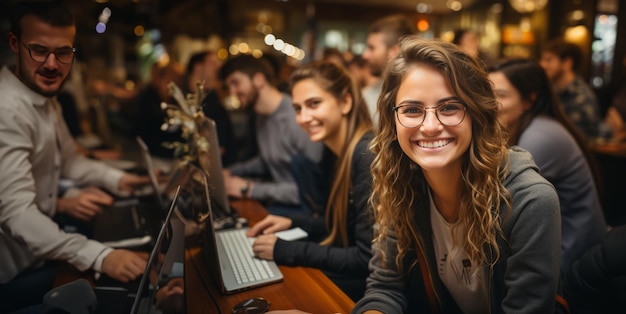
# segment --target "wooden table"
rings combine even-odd
[[[589,145],[594,153],[599,154],[610,155],[615,157],[619,157],[626,158],[626,142],[621,142],[617,143],[611,142],[606,143],[596,143]]]
[[[256,297],[262,297],[271,302],[270,310],[278,310],[297,309],[307,312],[319,314],[349,313],[354,306],[354,302],[318,269],[302,267],[293,267],[279,266],[284,278],[282,282],[228,295],[223,294],[218,290],[216,282],[210,273],[200,248],[192,243],[186,250],[185,257],[185,286],[187,313],[231,313],[234,306],[245,299]],[[233,201],[231,205],[241,216],[246,218],[253,224],[263,218],[268,212],[257,202],[244,200],[242,201]],[[61,267],[56,279],[56,286],[82,278],[89,280],[93,284],[93,272],[80,272],[65,263]]]
[[[279,266],[285,278],[282,282],[229,295],[225,295],[218,291],[216,282],[208,271],[208,267],[204,267],[205,260],[200,249],[196,247],[187,249],[186,256],[185,271],[187,306],[187,313],[230,313],[235,305],[246,299],[256,297],[262,297],[271,302],[270,310],[298,309],[309,313],[349,313],[354,305],[353,301],[346,295],[318,269],[302,267],[293,267]],[[263,207],[254,201],[235,201],[230,204],[241,216],[247,218],[252,224],[263,218],[267,213]]]
[[[609,142],[610,143],[594,144],[590,146],[595,156],[596,162],[600,172],[602,181],[601,190],[601,198],[603,209],[607,223],[613,226],[618,226],[626,223],[626,197],[623,196],[626,189],[626,142],[621,142],[617,143]]]

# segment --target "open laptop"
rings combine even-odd
[[[164,218],[168,207],[168,201],[162,195],[156,175],[156,170],[148,148],[141,138],[137,137],[137,142],[140,149],[144,165],[149,176],[153,191],[147,195],[124,198],[115,197],[114,205],[106,209],[94,219],[93,228],[93,237],[94,239],[114,248],[134,248],[152,244]]]
[[[223,172],[216,125],[215,121],[209,118],[205,117],[202,121],[198,128],[199,134],[205,138],[209,144],[209,149],[208,153],[199,155],[199,163],[204,169],[208,177],[210,199],[213,210],[213,218],[216,229],[232,227],[243,224],[247,224],[247,221],[230,208],[228,195],[226,194],[225,180],[223,176]]]
[[[272,261],[262,260],[255,257],[252,248],[253,238],[247,238],[245,234],[249,228],[247,227],[230,227],[216,230],[213,218],[213,210],[211,202],[207,202],[209,207],[209,213],[208,220],[204,226],[203,245],[202,249],[211,273],[216,281],[221,292],[228,294],[274,283],[282,281],[283,276],[276,263]],[[209,193],[207,188],[205,196],[209,197]]]
[[[147,265],[142,276],[134,281],[123,283],[108,279],[96,280],[94,290],[99,303],[95,313],[153,313],[152,308],[174,307],[173,312],[178,313],[184,313],[185,300],[184,289],[184,251],[185,243],[184,224],[178,215],[177,208],[178,191],[168,210],[162,225],[156,237],[155,245],[151,249]],[[164,293],[166,289],[172,289],[173,293]]]
[[[115,248],[134,248],[146,245],[150,246],[154,239],[154,235],[158,232],[158,228],[163,219],[164,214],[162,209],[157,202],[149,198],[131,202],[127,204],[118,204],[104,209],[102,213],[95,217],[93,221],[93,238],[98,241],[103,243],[108,246]]]
[[[200,129],[200,134],[208,139],[210,146],[208,156],[200,157],[209,159],[199,161],[200,165],[208,166],[208,183],[205,189],[205,196],[208,209],[208,220],[205,224],[203,242],[203,252],[212,273],[221,291],[228,294],[282,281],[283,276],[275,262],[263,260],[254,257],[252,250],[253,239],[245,236],[247,229],[246,224],[240,220],[234,224],[221,224],[216,221],[216,217],[222,220],[224,216],[238,218],[228,205],[228,199],[225,188],[215,124],[213,120],[206,118],[205,122]]]
[[[164,192],[160,185],[156,176],[156,168],[148,147],[141,137],[137,136],[136,140],[140,149],[142,160],[144,164],[151,183],[152,191],[155,195],[155,198],[161,207],[162,208],[167,208],[167,202],[163,193]]]
[[[166,219],[159,233],[154,247],[150,254],[146,268],[140,282],[130,313],[186,313],[185,284],[184,280],[185,244],[185,227],[178,210],[180,187],[176,193]]]

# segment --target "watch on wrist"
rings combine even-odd
[[[248,194],[250,191],[250,182],[246,182],[246,185],[242,187],[240,191],[243,198],[248,198]]]

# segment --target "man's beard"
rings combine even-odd
[[[249,98],[245,106],[249,108],[253,108],[257,102],[259,98],[259,92],[257,89],[253,87],[251,91],[245,96],[249,96]]]
[[[382,72],[384,71],[377,69],[371,71],[371,75],[379,78],[382,76]]]
[[[375,64],[370,64],[369,66],[369,70],[371,75],[377,77],[381,77],[384,70],[384,66],[379,66]]]
[[[59,86],[54,90],[43,90],[40,86],[36,84],[35,80],[35,76],[40,72],[44,71],[46,70],[37,70],[32,76],[28,75],[31,74],[26,71],[26,67],[21,59],[20,60],[20,66],[18,70],[20,80],[31,89],[37,93],[43,96],[48,97],[52,97],[56,95],[61,89],[65,83],[67,79],[67,77],[63,80]],[[63,76],[57,71],[52,72],[48,71],[50,75],[51,74],[57,74],[61,77]]]
[[[564,76],[565,71],[559,69],[553,73],[553,76],[551,80],[554,82],[559,82]]]

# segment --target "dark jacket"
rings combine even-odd
[[[564,297],[568,302],[572,314],[583,313],[597,314],[608,313],[624,312],[626,308],[626,264],[626,225],[622,225],[611,230],[599,244],[593,247],[575,261],[568,273],[563,276],[563,287]]]
[[[180,129],[167,130],[165,131],[161,130],[161,126],[165,122],[166,114],[160,107],[162,100],[159,95],[158,90],[152,85],[148,85],[139,91],[135,99],[137,109],[132,118],[132,125],[134,129],[135,135],[140,136],[146,144],[151,154],[163,158],[171,159],[176,157],[173,149],[165,147],[164,144],[178,142],[185,143],[186,141],[182,136]]]
[[[510,154],[510,171],[504,184],[512,196],[512,208],[509,214],[502,212],[500,217],[505,217],[502,227],[505,239],[499,238],[498,243],[501,256],[488,275],[491,305],[491,313],[553,313],[559,280],[560,246],[560,215],[558,197],[553,186],[541,176],[529,153],[519,148],[513,148]],[[362,313],[367,310],[378,310],[388,314],[395,313],[460,313],[460,310],[438,275],[430,223],[430,210],[428,206],[415,210],[415,222],[423,240],[424,252],[413,251],[408,253],[404,260],[404,272],[398,271],[395,266],[395,235],[391,233],[386,268],[381,265],[382,258],[377,247],[374,247],[374,255],[370,263],[371,274],[367,281],[367,290],[365,295],[355,306],[352,313]],[[431,308],[420,268],[416,262],[418,254],[425,254],[428,271],[432,280],[431,288],[436,296],[439,311]],[[429,197],[424,188],[417,197]]]
[[[351,188],[347,218],[349,247],[324,246],[312,241],[286,241],[278,239],[274,249],[274,259],[278,264],[290,266],[302,266],[318,268],[330,275],[331,279],[342,277],[361,281],[360,295],[365,288],[365,278],[369,275],[368,262],[371,256],[371,242],[373,238],[373,218],[368,200],[371,193],[371,177],[370,166],[374,157],[368,146],[373,134],[368,132],[361,139],[355,148],[351,165]],[[305,230],[316,231],[321,228],[327,232],[323,214],[318,217],[293,217],[293,227],[300,227]]]

